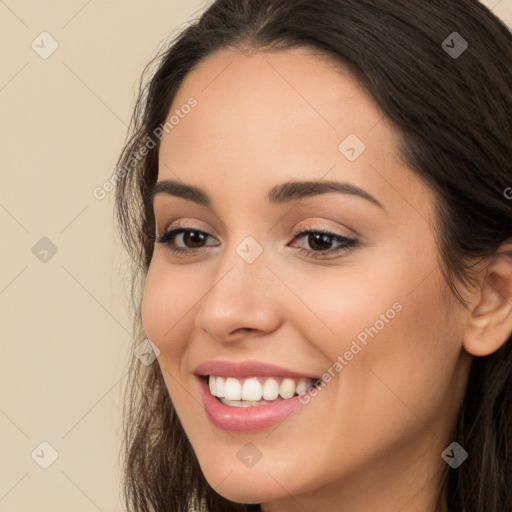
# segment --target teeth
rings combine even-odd
[[[262,395],[265,400],[274,400],[278,397],[279,393],[279,387],[276,380],[272,378],[268,378],[265,382],[263,386],[263,395]]]
[[[296,387],[296,393],[299,394],[305,392],[309,388],[308,383],[308,381],[304,379],[300,380]]]
[[[262,397],[262,386],[258,380],[253,378],[254,379],[246,379],[242,387],[241,394],[241,399],[251,401],[259,401]]]
[[[217,379],[216,377],[215,391],[216,389],[217,396],[224,397],[225,395],[225,382],[223,378],[222,377],[218,377]]]
[[[296,384],[294,380],[293,379],[285,378],[282,382],[279,388],[279,393],[282,398],[287,399],[292,397],[295,393],[296,388]]]
[[[242,385],[238,379],[232,378],[227,378],[225,382],[225,390],[224,397],[228,400],[241,400]],[[217,377],[217,382],[219,378],[221,377]]]
[[[239,379],[230,377],[226,378],[218,376],[209,376],[208,384],[211,394],[219,398],[224,404],[240,407],[248,407],[256,405],[262,405],[279,397],[283,399],[288,399],[297,394],[303,393],[313,386],[316,380],[310,379],[298,379],[284,378],[278,383],[279,378],[261,378],[253,377],[245,379]]]

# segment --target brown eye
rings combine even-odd
[[[311,249],[299,248],[300,252],[310,256],[319,258],[332,254],[349,251],[352,248],[358,245],[358,240],[324,230],[304,230],[294,235],[294,241],[304,238]],[[338,243],[337,247],[331,247],[333,243]]]
[[[178,228],[166,232],[156,238],[157,242],[165,245],[174,252],[189,252],[203,248],[205,243],[210,238],[210,235],[202,231],[195,229],[190,229]],[[177,239],[180,245],[177,245]]]
[[[338,253],[347,252],[358,244],[358,240],[338,234],[322,230],[305,230],[298,233],[294,236],[294,241],[304,238],[310,249],[299,247],[298,251],[314,258],[325,258]],[[157,242],[164,245],[175,253],[192,253],[201,250],[208,246],[215,246],[219,243],[207,244],[209,238],[216,240],[207,233],[193,228],[176,228],[166,232],[156,238]],[[336,242],[338,246],[332,247]]]

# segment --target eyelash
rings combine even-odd
[[[299,252],[308,256],[319,259],[328,257],[334,254],[345,253],[359,245],[358,240],[334,233],[326,230],[306,228],[294,234],[293,241],[302,238],[306,235],[315,234],[325,235],[334,239],[332,240],[338,242],[342,245],[337,247],[321,251],[314,251],[302,248],[298,248]],[[153,237],[153,241],[165,245],[168,249],[174,253],[183,254],[187,254],[199,251],[205,248],[187,249],[176,247],[173,242],[176,236],[182,233],[188,233],[193,232],[208,236],[209,234],[197,229],[193,228],[178,227],[168,231],[157,237]]]

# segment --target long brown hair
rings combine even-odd
[[[402,136],[401,154],[411,169],[436,191],[436,222],[440,260],[448,283],[459,301],[458,283],[470,288],[475,282],[470,261],[493,256],[501,244],[512,239],[512,203],[504,193],[512,183],[512,35],[506,26],[476,0],[216,0],[184,30],[165,43],[143,74],[129,134],[113,177],[116,182],[116,213],[121,238],[133,261],[132,300],[134,346],[145,338],[140,314],[144,280],[153,254],[154,216],[146,195],[158,175],[158,128],[165,123],[170,106],[185,76],[204,58],[223,48],[275,50],[308,46],[321,51],[346,66],[385,112]],[[173,406],[157,363],[147,366],[132,358],[124,408],[123,491],[128,512],[186,512],[190,509],[218,512],[262,510],[259,505],[233,504],[219,495],[207,483]],[[444,484],[450,512],[503,512],[512,510],[512,376],[512,335],[497,353],[474,359],[464,400],[452,438],[471,454],[458,469],[446,469]],[[441,45],[456,30],[470,45],[461,55],[450,54]],[[150,138],[157,146],[145,153]]]

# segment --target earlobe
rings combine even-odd
[[[512,244],[504,244],[483,271],[479,297],[477,304],[472,306],[464,335],[463,343],[466,351],[475,356],[485,356],[493,353],[503,346],[512,335]]]

